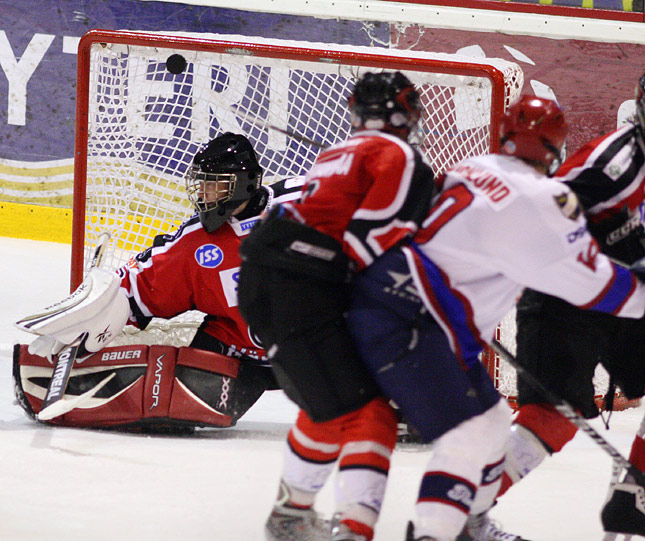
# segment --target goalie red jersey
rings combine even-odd
[[[301,202],[284,205],[296,219],[328,235],[342,243],[344,250],[361,269],[369,265],[377,257],[400,240],[418,229],[433,192],[433,174],[429,166],[424,163],[420,154],[398,137],[379,131],[362,131],[356,136],[323,152],[317,159],[312,169],[308,172]]]
[[[97,427],[117,426],[130,429],[161,430],[191,430],[197,426],[231,427],[251,407],[264,391],[276,387],[263,349],[237,311],[237,280],[240,262],[238,251],[240,243],[259,219],[260,213],[276,203],[299,198],[303,181],[299,178],[285,180],[257,190],[237,219],[232,216],[209,233],[197,214],[185,222],[174,235],[158,235],[150,248],[139,254],[119,270],[120,283],[115,273],[104,271],[104,276],[111,276],[132,324],[144,329],[153,317],[168,318],[195,309],[206,313],[204,322],[188,347],[134,345],[103,348],[94,354],[80,356],[71,370],[60,413],[51,418],[40,419],[54,424],[66,426]],[[16,345],[14,352],[14,376],[17,400],[32,418],[41,412],[53,367],[50,361],[40,354],[29,352],[27,346]]]
[[[206,314],[202,330],[227,347],[221,353],[230,356],[266,360],[266,353],[257,339],[252,335],[237,309],[237,286],[240,262],[238,250],[242,238],[247,235],[259,219],[257,215],[244,220],[230,219],[213,232],[207,233],[197,216],[185,221],[175,235],[161,235],[156,237],[152,246],[132,259],[119,271],[122,277],[122,287],[127,290],[131,309],[131,323],[143,329],[153,317],[170,318],[190,310],[198,310]],[[299,178],[284,181],[265,188],[270,195],[265,210],[273,204],[297,198],[303,181]]]

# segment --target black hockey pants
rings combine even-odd
[[[337,242],[329,236],[280,216],[279,206],[262,221],[242,244],[240,251],[242,262],[238,287],[239,311],[267,349],[276,378],[286,394],[316,422],[327,421],[360,408],[380,393],[358,356],[346,326],[344,315],[347,306],[351,275],[348,259]]]

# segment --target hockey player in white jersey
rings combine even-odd
[[[593,381],[597,365],[602,364],[612,383],[607,390],[603,406],[611,411],[616,386],[628,401],[642,397],[645,391],[645,321],[613,317],[575,307],[561,299],[526,288],[517,306],[517,360],[548,389],[573,406],[586,418],[596,417],[599,413]],[[585,144],[565,161],[553,177],[567,184],[577,195],[588,219],[589,229],[603,253],[627,266],[645,262],[645,231],[640,217],[645,191],[645,74],[641,74],[635,88],[636,114],[630,123]],[[576,434],[577,428],[551,405],[545,402],[544,396],[519,378],[517,393],[519,409],[514,419],[501,493],[523,478],[548,456],[560,451]],[[618,533],[645,535],[645,490],[627,472],[619,484],[613,481],[600,517],[608,539]],[[639,471],[645,471],[645,419],[643,419],[632,443],[629,460]]]
[[[470,158],[451,168],[439,180],[442,188],[421,228],[412,240],[390,251],[357,276],[348,321],[358,348],[373,377],[423,439],[434,442],[432,455],[423,474],[416,507],[417,519],[408,525],[408,541],[518,540],[522,538],[501,532],[486,515],[499,489],[511,419],[510,409],[498,394],[478,357],[486,343],[492,341],[497,323],[512,307],[525,286],[563,298],[576,306],[629,318],[642,318],[645,307],[645,288],[633,273],[604,257],[588,230],[576,196],[568,187],[545,176],[558,161],[568,130],[561,110],[554,101],[525,96],[507,111],[501,125],[501,153]]]

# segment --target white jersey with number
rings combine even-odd
[[[566,185],[543,176],[519,159],[500,155],[488,155],[467,159],[447,172],[440,193],[422,227],[408,247],[403,248],[417,288],[426,306],[449,337],[456,353],[467,361],[493,338],[496,325],[515,303],[524,286],[559,297],[577,306],[633,318],[642,317],[645,306],[645,288],[629,271],[614,264],[599,251],[596,243],[586,229],[586,223],[575,195]]]

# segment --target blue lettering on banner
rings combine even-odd
[[[200,266],[207,268],[215,268],[223,262],[224,256],[223,252],[217,245],[207,244],[199,247],[195,252],[195,259]]]
[[[68,159],[74,157],[74,140],[75,94],[78,39],[90,28],[133,28],[148,32],[178,32],[235,34],[292,40],[300,38],[305,27],[308,41],[368,46],[388,41],[390,33],[389,25],[369,25],[362,21],[313,18],[309,16],[246,12],[231,8],[217,8],[207,5],[191,5],[189,17],[179,7],[181,2],[126,0],[67,0],[63,1],[29,0],[29,2],[1,2],[3,19],[0,28],[0,137],[2,144],[0,158],[32,162]],[[159,121],[163,112],[175,106],[172,100],[178,105],[188,98],[177,89],[177,95],[163,97],[163,105],[154,105],[161,97],[145,96],[147,121]],[[243,120],[233,118],[232,125],[223,118],[213,118],[206,122],[209,131],[194,139],[199,142],[229,129],[239,130]],[[213,69],[212,93],[217,94],[227,91],[228,74],[223,67]],[[154,152],[146,153],[152,167],[159,168],[159,144]],[[180,146],[190,134],[183,135],[178,127],[171,149]],[[164,80],[154,80],[154,85],[166,84],[175,77],[168,74]],[[235,92],[241,91],[240,100],[247,93],[261,90],[235,88]],[[267,73],[253,75],[268,85]],[[275,175],[283,174],[276,170]]]

